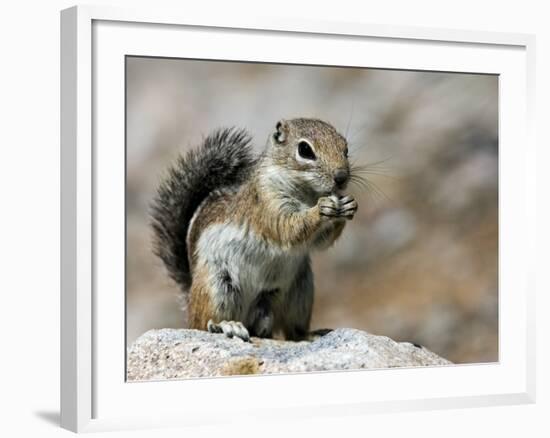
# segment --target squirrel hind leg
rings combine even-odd
[[[207,324],[207,330],[211,333],[222,333],[231,338],[236,337],[241,339],[246,342],[250,342],[250,336],[248,331],[246,327],[241,322],[237,321],[226,321],[224,320],[218,323],[214,323],[213,320],[209,320]]]
[[[273,334],[274,318],[272,306],[272,299],[279,293],[278,289],[261,292],[257,301],[252,307],[249,315],[247,319],[251,322],[250,327],[251,335],[262,338],[272,338]]]
[[[286,340],[299,341],[308,339],[313,303],[313,295],[314,291],[313,274],[311,268],[309,257],[305,257],[297,271],[294,280],[289,289],[284,295],[284,299],[282,302],[282,307],[278,309],[279,321],[283,333]]]
[[[236,337],[241,339],[246,342],[250,342],[250,335],[248,329],[240,320],[242,316],[243,304],[243,299],[242,292],[238,285],[234,281],[228,269],[226,268],[219,268],[210,290],[214,297],[215,307],[214,318],[209,320],[207,324],[207,330],[212,333],[222,333],[230,338]]]
[[[209,269],[202,265],[194,273],[190,293],[190,297],[188,309],[189,327],[195,329],[206,330],[212,333],[221,333],[230,338],[236,337],[248,342],[250,338],[247,328],[240,320],[242,316],[243,300],[241,291],[232,279],[227,269],[219,268],[212,272],[212,265]]]

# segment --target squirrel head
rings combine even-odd
[[[290,178],[294,185],[308,190],[320,196],[341,192],[346,188],[350,178],[350,166],[348,160],[348,147],[346,139],[331,125],[318,119],[302,118],[287,120],[281,120],[277,123],[274,131],[270,137],[270,153],[273,163],[280,167]]]

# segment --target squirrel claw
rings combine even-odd
[[[352,219],[356,212],[358,207],[357,201],[351,195],[347,195],[339,198],[335,196],[320,198],[318,203],[321,216],[329,218],[339,218]]]
[[[246,342],[250,342],[250,338],[249,333],[245,326],[241,322],[237,321],[222,321],[217,324],[210,320],[209,319],[207,326],[208,331],[211,333],[221,333],[225,334],[229,338],[237,337]]]
[[[357,210],[358,206],[356,201],[352,199],[349,203],[343,205],[340,209],[340,215],[348,219],[352,219],[355,214]]]
[[[348,219],[352,219],[358,209],[358,205],[356,200],[351,196],[346,196],[340,199],[340,205],[339,212],[341,217]]]
[[[319,199],[318,204],[320,214],[322,217],[331,218],[338,217],[339,203],[336,198],[331,196],[332,197],[324,197]]]

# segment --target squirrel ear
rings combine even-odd
[[[289,130],[287,122],[284,120],[280,120],[276,125],[276,130],[273,136],[275,143],[280,144],[282,144],[286,142],[288,136],[288,132]]]

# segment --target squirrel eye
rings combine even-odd
[[[310,160],[315,160],[316,156],[313,150],[309,144],[305,141],[300,141],[298,144],[298,153],[302,158]]]
[[[348,152],[349,154],[348,147],[346,147],[344,151],[344,154],[347,159],[348,156]]]

